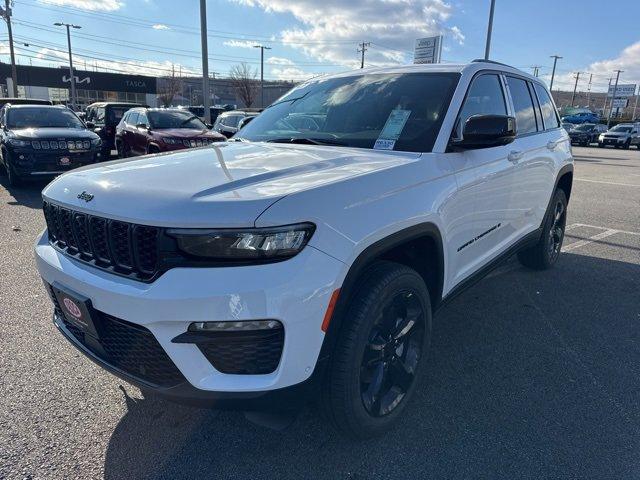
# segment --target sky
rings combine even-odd
[[[446,62],[464,62],[483,57],[490,0],[207,0],[209,70],[225,77],[234,65],[245,62],[259,74],[260,50],[255,45],[266,45],[264,78],[271,80],[300,80],[321,74],[349,70],[360,66],[359,42],[370,42],[365,53],[365,67],[412,63],[415,39],[438,34],[444,35],[442,59]],[[19,64],[64,65],[68,61],[64,28],[53,26],[53,22],[69,22],[83,27],[72,31],[75,68],[165,76],[173,73],[185,75],[201,73],[200,13],[198,0],[14,0],[12,23]],[[609,7],[597,0],[496,0],[492,45],[490,58],[532,72],[532,66],[539,66],[540,76],[548,82],[553,61],[549,55],[560,54],[554,86],[572,90],[576,72],[581,72],[578,90],[586,91],[592,73],[592,91],[604,91],[615,69],[621,69],[620,83],[640,83],[640,0],[618,0]],[[0,61],[9,62],[6,26],[0,26]]]

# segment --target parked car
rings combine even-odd
[[[26,179],[52,177],[77,167],[94,163],[100,160],[101,141],[98,135],[88,130],[80,119],[71,110],[48,105],[19,105],[7,104],[0,111],[0,151],[2,165],[7,176],[9,185],[16,186]]]
[[[348,436],[367,439],[394,426],[411,400],[428,362],[433,314],[514,252],[525,266],[542,271],[555,265],[561,253],[573,175],[571,148],[548,90],[538,78],[497,62],[476,61],[466,65],[411,65],[321,77],[300,85],[244,127],[241,137],[214,150],[199,149],[141,158],[124,164],[93,167],[58,178],[43,190],[46,229],[35,245],[37,266],[55,306],[54,324],[74,346],[104,368],[127,381],[175,401],[252,411],[271,409],[287,412],[308,401],[318,401],[335,427]],[[87,235],[70,235],[64,219],[72,216]],[[304,116],[315,119],[293,129],[288,119]],[[554,276],[546,276],[547,287],[554,288]]]
[[[598,142],[599,135],[607,130],[607,126],[600,124],[581,124],[569,131],[569,136],[572,144],[576,143],[582,146],[588,146],[589,144]]]
[[[228,138],[232,137],[239,129],[239,125],[242,120],[248,117],[253,117],[258,115],[259,112],[242,110],[235,110],[221,113],[217,118],[213,126],[213,130],[222,134]]]
[[[599,136],[598,141],[598,147],[603,148],[610,145],[619,148],[629,149],[631,145],[635,145],[640,150],[640,138],[638,126],[635,124],[618,124]]]
[[[206,146],[212,143],[226,140],[226,137],[211,130],[196,116],[187,110],[181,109],[135,108],[128,111],[121,120],[116,129],[116,146],[120,158],[138,155]]]
[[[220,114],[231,109],[230,107],[222,106],[210,106],[210,119],[213,124]],[[190,106],[186,108],[192,113],[197,116],[203,121],[205,121],[204,110],[204,106]]]
[[[52,105],[52,102],[49,100],[47,100],[28,98],[3,97],[5,98],[0,98],[0,108],[7,104],[18,105]]]
[[[99,135],[102,140],[102,156],[105,160],[112,156],[117,155],[117,151],[115,143],[115,137],[116,127],[122,118],[125,112],[132,108],[147,106],[136,103],[112,102],[98,102],[90,105],[86,108],[85,115],[85,122],[89,128]]]
[[[596,114],[592,112],[588,111],[586,112],[577,112],[573,114],[564,116],[562,118],[562,122],[577,124],[590,123],[597,123],[600,121],[600,117]]]

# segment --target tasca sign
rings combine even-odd
[[[608,92],[608,97],[614,97],[614,89],[615,91],[615,97],[617,98],[634,96],[636,87],[636,84],[618,84],[616,89],[615,85],[610,85]]]
[[[416,40],[414,54],[414,64],[424,64],[439,63],[441,58],[442,42],[442,36],[421,38]]]

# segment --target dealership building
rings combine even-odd
[[[178,86],[173,93],[172,105],[203,105],[202,86],[202,77],[179,77],[178,82],[172,81],[166,77],[157,77],[119,73],[102,72],[74,69],[76,86],[77,104],[81,109],[96,101],[130,102],[144,104],[154,107],[162,104],[158,97],[165,96],[169,82]],[[70,96],[70,80],[68,67],[49,67],[17,65],[18,96],[23,97],[50,100],[56,103],[68,104]],[[230,104],[240,108],[245,106],[242,101],[236,94],[230,79],[219,78],[210,80],[211,104]],[[265,105],[269,104],[281,96],[294,86],[294,83],[265,81]],[[7,97],[12,90],[11,65],[0,61],[0,96]],[[258,82],[256,82],[256,100],[253,106],[259,106],[260,99]]]

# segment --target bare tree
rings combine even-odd
[[[243,62],[243,63],[233,66],[230,71],[230,77],[234,88],[238,97],[242,100],[246,107],[251,107],[255,100],[258,85],[256,80],[257,74],[257,70],[252,70],[248,64]]]
[[[172,72],[170,76],[166,77],[160,79],[160,83],[158,99],[162,105],[162,106],[167,107],[172,105],[174,97],[183,90],[182,79],[174,73],[176,72],[172,67]]]

